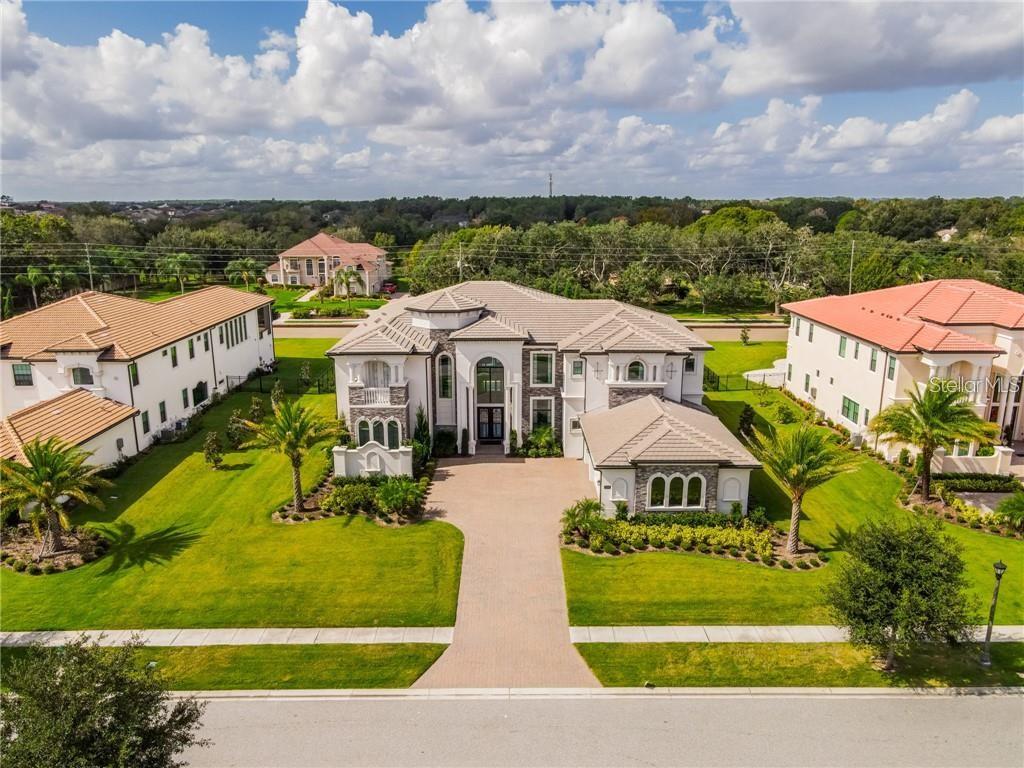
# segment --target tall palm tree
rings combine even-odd
[[[225,274],[231,282],[243,282],[248,293],[250,281],[255,281],[262,271],[259,263],[254,259],[249,257],[229,261],[225,269]]]
[[[44,441],[34,440],[24,445],[25,465],[6,458],[0,465],[5,494],[22,509],[31,504],[28,515],[41,546],[36,560],[63,550],[62,530],[68,529],[70,524],[60,499],[65,496],[100,508],[104,506],[94,491],[111,485],[109,481],[97,475],[98,468],[87,464],[90,453],[52,437]],[[45,536],[40,530],[45,522]]]
[[[804,423],[795,429],[781,433],[775,431],[766,436],[755,429],[752,445],[755,454],[767,470],[787,491],[791,498],[791,517],[787,543],[787,553],[796,554],[799,548],[799,530],[803,499],[807,492],[842,473],[852,470],[855,462],[851,454],[834,442],[830,434],[823,429]]]
[[[921,478],[923,499],[929,499],[931,487],[931,461],[937,447],[952,447],[956,441],[995,440],[999,432],[998,426],[979,417],[973,408],[966,394],[950,382],[931,380],[922,393],[913,388],[906,392],[910,402],[891,405],[880,412],[871,420],[869,427],[883,442],[914,445],[920,450],[922,463]]]
[[[159,262],[159,270],[162,275],[176,279],[179,284],[181,294],[184,294],[185,282],[187,278],[203,274],[203,264],[195,257],[187,253],[177,253],[166,257]]]
[[[349,315],[352,311],[352,296],[354,291],[360,290],[363,286],[363,282],[358,272],[353,270],[338,270],[335,275],[335,284],[341,287],[347,299]]]
[[[243,443],[242,448],[254,447],[268,449],[284,454],[289,460],[292,468],[293,496],[296,511],[302,509],[301,467],[305,453],[317,443],[333,435],[334,428],[312,411],[303,407],[293,400],[282,400],[273,404],[273,414],[267,421],[260,423],[243,419],[239,421],[243,429],[251,435],[250,439]]]
[[[28,266],[24,272],[15,276],[14,280],[16,284],[30,287],[34,309],[39,307],[37,289],[45,286],[50,283],[51,279],[49,275],[37,266]]]

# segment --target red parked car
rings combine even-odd
[[[382,285],[382,291],[389,294],[394,294],[397,290],[397,285],[393,282],[384,282]]]

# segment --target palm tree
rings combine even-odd
[[[601,503],[596,498],[583,498],[564,510],[562,520],[563,532],[571,534],[577,532],[588,536],[593,530],[601,528],[604,522]]]
[[[49,284],[51,279],[49,275],[37,266],[28,266],[25,272],[15,276],[15,283],[30,287],[34,309],[39,307],[37,289]]]
[[[62,497],[72,498],[99,508],[104,505],[93,491],[112,485],[109,481],[97,475],[98,468],[87,464],[90,453],[52,437],[44,441],[34,440],[24,445],[25,465],[5,458],[0,466],[5,492],[12,502],[23,508],[29,507],[28,514],[37,538],[42,542],[36,560],[62,551],[64,547],[61,531],[70,527],[61,502]],[[45,521],[45,536],[41,532],[41,525]]]
[[[363,285],[362,279],[357,271],[351,270],[339,270],[335,275],[335,279],[336,285],[340,286],[347,298],[348,310],[350,315],[352,312],[352,300],[353,290],[357,291],[361,289]]]
[[[262,271],[258,262],[254,259],[249,257],[229,261],[225,269],[225,274],[231,282],[243,282],[248,293],[250,281],[254,281]]]
[[[203,274],[203,264],[198,259],[187,253],[178,253],[165,257],[159,264],[159,270],[162,275],[175,279],[179,282],[180,292],[184,294],[186,278]]]
[[[922,496],[926,501],[930,497],[931,479],[931,462],[936,448],[952,446],[956,441],[995,440],[1000,430],[996,424],[982,420],[974,410],[966,394],[950,382],[931,380],[922,393],[912,389],[906,392],[910,402],[891,405],[880,412],[871,420],[869,427],[883,442],[914,445],[920,450],[922,466],[921,472]]]
[[[333,435],[334,428],[312,411],[303,407],[293,400],[283,400],[274,404],[272,417],[261,423],[243,419],[239,421],[243,429],[253,436],[240,447],[245,448],[253,447],[269,449],[283,454],[289,459],[292,469],[293,495],[296,512],[302,508],[301,468],[304,454],[317,443]]]
[[[807,492],[840,474],[852,470],[854,463],[853,457],[844,449],[835,443],[830,434],[823,429],[804,423],[795,429],[782,433],[775,431],[767,436],[755,430],[752,445],[755,454],[767,470],[787,491],[791,498],[791,517],[787,543],[787,553],[796,554],[799,548],[799,530],[803,499]]]

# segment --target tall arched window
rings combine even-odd
[[[387,422],[387,445],[389,449],[398,449],[400,442],[400,432],[397,420],[392,419]]]
[[[364,420],[360,420],[357,427],[358,443],[361,446],[369,442],[370,438],[370,426],[368,421]]]
[[[684,480],[680,475],[673,476],[669,484],[668,507],[681,507],[683,504],[684,490]]]
[[[686,502],[686,507],[704,507],[704,478],[700,475],[692,475],[687,479]]]
[[[438,397],[441,399],[451,399],[453,392],[453,365],[451,356],[447,354],[441,354],[438,358]]]
[[[665,506],[666,492],[666,481],[664,477],[660,476],[655,476],[650,482],[647,507],[661,507]]]
[[[91,370],[84,367],[74,367],[72,370],[72,377],[74,385],[92,385],[94,382]]]
[[[644,381],[646,377],[645,374],[645,366],[643,362],[639,361],[632,361],[627,368],[627,381]]]
[[[375,421],[372,426],[373,440],[383,445],[385,444],[385,427],[383,422],[379,421]]]

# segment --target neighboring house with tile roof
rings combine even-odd
[[[215,285],[157,303],[88,291],[0,322],[0,416],[13,418],[29,407],[52,402],[81,389],[100,402],[115,402],[138,411],[131,418],[132,440],[122,447],[122,455],[132,455],[147,447],[159,433],[190,417],[215,392],[224,392],[254,370],[270,365],[274,359],[270,306],[273,298]],[[18,432],[25,441],[31,438],[22,430]]]
[[[134,453],[134,433],[132,419],[140,412],[137,408],[106,398],[101,398],[81,388],[76,388],[55,397],[15,411],[0,421],[0,458],[24,462],[23,446],[35,439],[43,441],[55,437],[65,443],[79,447],[90,453],[92,462],[101,465],[111,464]]]
[[[1024,295],[979,281],[966,279],[943,279],[844,296],[818,298],[782,305],[791,315],[785,366],[785,388],[852,432],[875,442],[866,427],[871,417],[889,405],[908,401],[907,390],[922,389],[934,378],[954,380],[968,392],[979,415],[998,424],[1009,441],[1024,440],[1024,417],[1022,413],[1024,362]],[[984,465],[1008,461],[1007,452],[998,451],[990,461],[961,461],[962,466],[985,471]],[[954,452],[964,459],[975,459],[976,444],[957,446]],[[877,446],[889,455],[897,453],[899,446]]]
[[[464,431],[471,455],[487,445],[508,453],[513,431],[519,443],[538,427],[551,427],[567,456],[584,459],[596,468],[599,463],[588,458],[588,434],[584,414],[603,412],[614,422],[634,416],[628,405],[637,400],[666,403],[672,414],[662,421],[666,425],[719,423],[701,410],[704,353],[712,347],[673,318],[610,299],[573,300],[502,281],[468,281],[433,292],[390,302],[328,351],[335,362],[339,414],[347,417],[359,448],[336,448],[336,471],[341,474],[397,471],[412,460],[399,454],[415,423],[417,410],[422,408],[433,431],[450,431],[459,441]],[[721,456],[696,458],[682,442],[657,457],[653,445],[646,456],[671,474],[672,465],[716,467],[738,461],[735,440],[711,441],[705,437],[728,432],[719,424],[715,430],[701,429],[687,433]],[[597,468],[592,475],[609,511],[620,485],[604,487]],[[709,486],[700,503],[717,509],[718,488]],[[741,503],[745,506],[747,485],[744,480]]]
[[[384,282],[390,278],[390,267],[385,250],[368,243],[352,243],[324,232],[320,233],[292,247],[277,256],[277,260],[266,269],[265,278],[272,285],[319,287],[333,284],[335,295],[343,294],[348,289],[343,280],[335,279],[339,273],[349,272],[358,278],[361,293],[368,295],[380,293]]]

